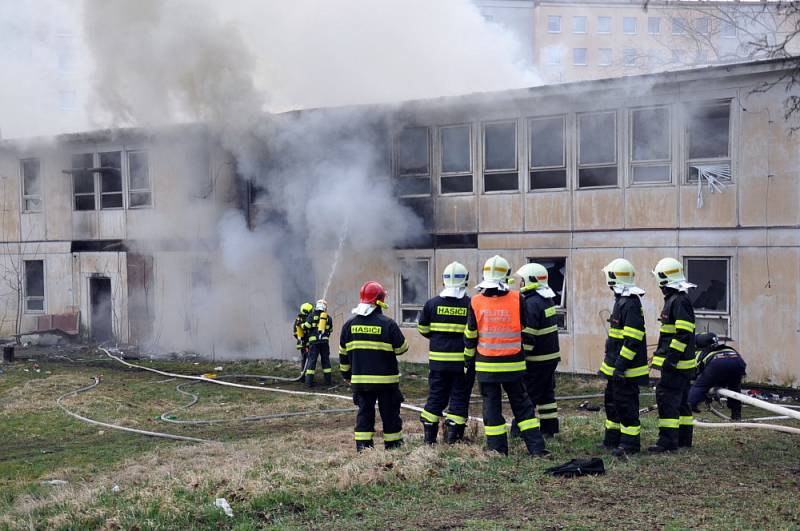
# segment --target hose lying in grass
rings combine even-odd
[[[765,429],[800,435],[800,429],[787,426],[752,422],[709,422],[695,421],[693,426],[704,428],[732,428],[737,429],[739,428],[748,429],[752,428],[757,429]]]
[[[182,441],[199,442],[211,442],[211,441],[197,438],[143,430],[121,426],[91,419],[73,412],[66,408],[62,403],[64,399],[71,397],[90,390],[98,386],[101,381],[96,375],[92,384],[67,393],[57,398],[56,403],[66,414],[74,418],[83,422],[115,430],[155,437]]]
[[[734,399],[752,406],[758,407],[777,414],[787,416],[800,421],[800,411],[786,407],[781,406],[774,404],[723,388],[719,388],[715,390],[717,394],[724,396],[728,398]]]

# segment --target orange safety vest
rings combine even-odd
[[[477,351],[484,357],[506,357],[518,354],[522,348],[522,328],[520,308],[520,294],[516,291],[509,291],[507,295],[494,297],[478,294],[472,298],[471,303],[477,321],[478,337]]]

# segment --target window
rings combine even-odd
[[[567,294],[566,289],[567,285],[567,279],[566,258],[562,257],[555,258],[529,258],[528,261],[538,263],[547,269],[548,273],[548,283],[550,287],[556,294],[554,301],[556,308],[556,314],[559,331],[567,331]]]
[[[675,17],[672,21],[672,35],[682,35],[686,34],[686,29],[687,27],[685,19],[681,17]]]
[[[546,47],[544,52],[545,56],[545,63],[549,65],[561,65],[561,48],[557,46]]]
[[[685,268],[688,281],[698,286],[693,289],[689,290],[689,296],[693,304],[695,311],[697,333],[714,332],[721,336],[730,337],[730,259],[726,257],[686,257],[685,262]]]
[[[24,260],[24,298],[25,312],[30,313],[43,313],[45,310],[45,297],[44,264],[44,260]]]
[[[654,107],[652,108],[632,109],[630,113],[631,161],[631,180],[633,184],[652,183],[671,183],[671,130],[670,113],[668,107]]]
[[[398,137],[398,165],[397,188],[399,196],[418,195],[430,195],[429,150],[429,129],[425,127],[410,127],[402,130]]]
[[[441,174],[440,185],[442,194],[459,193],[473,193],[472,161],[471,152],[471,129],[469,125],[460,125],[462,126],[444,127],[440,128],[440,138]]]
[[[505,122],[503,123],[492,123],[483,125],[484,154],[484,192],[507,191],[517,191],[519,186],[517,162],[516,122]]]
[[[580,188],[603,186],[615,186],[617,182],[616,125],[616,111],[590,114],[583,114],[578,116],[579,145],[578,184]]]
[[[20,160],[20,169],[22,177],[22,207],[25,212],[33,212],[41,210],[41,199],[42,193],[40,169],[40,161],[37,157]]]
[[[128,188],[129,206],[131,208],[151,206],[152,202],[152,197],[150,180],[149,175],[149,166],[148,153],[145,151],[136,151],[134,152],[128,152],[128,162],[129,184]]]
[[[623,33],[625,34],[632,35],[637,33],[637,19],[633,17],[623,17]]]
[[[99,154],[100,180],[101,200],[100,204],[102,209],[115,208],[122,208],[123,204],[121,152],[107,152]]]
[[[681,64],[683,61],[683,50],[673,49],[672,52],[672,62],[677,64]]]
[[[565,142],[565,115],[553,117],[543,118],[536,118],[529,120],[528,127],[529,133],[530,161],[529,168],[530,190],[567,188],[566,171]]]
[[[613,53],[611,48],[600,48],[598,51],[598,64],[601,66],[610,66],[612,63],[612,57]]]
[[[688,165],[688,182],[697,182],[700,174],[711,174],[718,179],[729,181],[731,177],[730,168],[730,101],[725,101],[700,104],[686,105],[685,110],[687,123]]]
[[[74,200],[74,206],[76,211],[95,210],[95,185],[94,172],[88,170],[92,169],[94,165],[93,161],[94,157],[92,153],[72,155],[72,169]]]
[[[561,33],[561,16],[548,16],[547,23],[547,31],[550,33]]]
[[[581,65],[585,66],[587,63],[587,48],[573,48],[573,64],[581,66]]]
[[[637,50],[633,48],[623,48],[623,64],[626,66],[635,66],[637,58]]]
[[[721,34],[723,38],[736,38],[737,31],[736,27],[734,23],[729,21],[722,21]]]
[[[701,35],[705,35],[709,34],[710,30],[710,25],[708,17],[700,17],[695,19],[694,24],[696,33]]]
[[[661,33],[661,17],[648,17],[648,33],[652,35],[657,35]]]
[[[597,33],[602,34],[606,34],[611,33],[611,28],[612,18],[607,16],[599,16],[597,20]]]
[[[579,34],[583,34],[587,33],[587,16],[575,16],[572,18],[573,24],[573,33]]]
[[[406,260],[401,262],[400,285],[400,297],[401,319],[401,323],[417,323],[419,314],[428,298],[430,290],[429,260],[425,259],[417,259],[415,260]]]

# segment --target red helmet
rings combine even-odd
[[[361,286],[360,293],[360,303],[375,304],[379,301],[384,301],[386,295],[386,291],[381,284],[375,281],[368,281]]]

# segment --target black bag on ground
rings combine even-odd
[[[605,473],[604,463],[602,459],[598,458],[592,458],[590,459],[574,459],[564,464],[546,469],[547,474],[560,477],[574,477],[588,475],[600,475]]]

